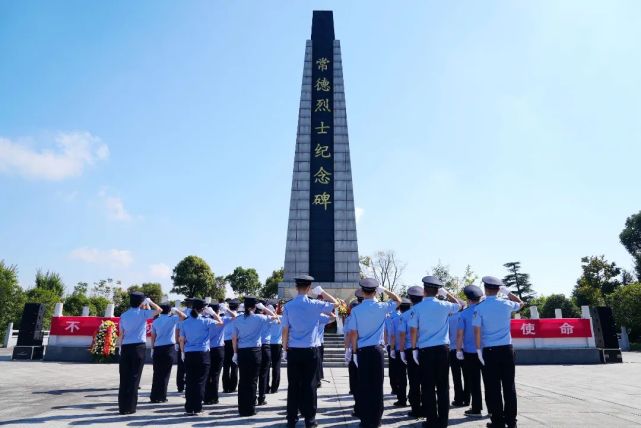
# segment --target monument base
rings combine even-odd
[[[357,282],[314,282],[312,288],[316,286],[320,286],[331,295],[344,300],[348,302],[355,298],[354,293],[359,286]],[[289,300],[297,295],[295,284],[295,282],[279,282],[278,289],[278,294],[279,298]]]
[[[12,353],[12,360],[43,360],[44,347],[42,346],[15,346]]]
[[[517,349],[514,350],[515,356],[515,363],[518,365],[556,365],[579,364],[600,364],[602,362],[599,350],[594,348],[578,348],[556,349],[552,348],[548,349]]]

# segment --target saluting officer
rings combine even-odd
[[[411,301],[407,298],[403,298],[399,307],[400,311],[399,316],[394,318],[392,328],[394,336],[394,341],[395,347],[391,351],[392,354],[397,365],[397,389],[396,391],[397,401],[392,404],[397,407],[403,407],[407,406],[407,362],[404,356],[404,347],[401,342],[405,339],[403,319],[403,314],[407,313],[411,308]]]
[[[467,298],[468,307],[460,313],[457,330],[456,354],[456,358],[462,362],[466,388],[467,388],[471,396],[471,408],[464,412],[466,416],[475,417],[482,417],[481,369],[481,365],[477,353],[474,328],[472,324],[476,307],[483,295],[481,288],[475,285],[469,285],[464,288],[463,292]]]
[[[360,303],[356,300],[355,300],[350,303],[349,310],[349,314],[345,319],[343,328],[344,334],[345,358],[345,362],[348,367],[349,387],[349,393],[355,397],[358,383],[358,372],[353,360],[352,342],[350,332],[354,329],[352,320],[353,320],[351,313],[355,307]],[[353,416],[356,416],[355,407]]]
[[[364,297],[363,302],[353,309],[352,314],[355,329],[351,333],[355,364],[358,368],[358,391],[356,397],[356,412],[361,421],[361,426],[367,428],[380,427],[383,411],[384,348],[384,327],[386,317],[392,312],[396,310],[402,299],[394,293],[385,289],[373,278],[364,278],[359,281]],[[385,303],[374,300],[377,293],[384,293],[391,299]]]
[[[153,360],[153,376],[150,400],[153,403],[167,402],[167,389],[172,367],[176,358],[176,353],[175,349],[176,341],[176,327],[179,320],[185,319],[185,314],[177,309],[164,304],[160,305],[162,312],[153,322],[151,328],[152,362]],[[172,312],[178,316],[171,316]]]
[[[295,278],[296,287],[298,295],[286,304],[283,311],[282,324],[283,359],[287,361],[288,386],[287,405],[287,421],[288,427],[294,427],[298,419],[299,408],[305,420],[306,427],[314,427],[318,425],[315,418],[317,407],[317,373],[319,355],[316,346],[319,324],[318,319],[320,314],[332,312],[339,302],[318,285],[312,290],[314,295],[322,294],[325,300],[312,300],[307,297],[314,278],[308,275],[302,275]]]
[[[330,314],[321,314],[319,318],[319,324],[317,340],[316,344],[318,351],[319,358],[318,359],[318,378],[317,387],[320,388],[321,386],[321,380],[324,379],[323,363],[324,361],[324,337],[325,327],[329,324],[334,323],[336,318],[333,312],[328,313]]]
[[[481,279],[485,289],[486,299],[481,303],[476,305],[472,323],[475,328],[475,339],[479,361],[485,366],[484,373],[488,410],[491,415],[491,421],[487,426],[492,428],[501,427],[516,428],[517,400],[514,380],[515,374],[515,367],[510,328],[512,313],[521,309],[524,305],[520,298],[511,292],[505,287],[500,279],[490,276],[486,276]],[[507,296],[507,299],[497,297],[499,292]]]
[[[280,385],[280,378],[282,354],[282,326],[281,322],[271,323],[271,342],[270,346],[271,356],[271,378],[268,370],[267,377],[267,393],[277,393]],[[273,311],[278,315],[282,315],[282,310],[277,300],[272,300],[268,308]]]
[[[232,360],[234,353],[232,342],[232,332],[234,319],[226,324],[224,328],[224,354],[222,378],[223,392],[228,393],[236,391],[238,380],[238,367]],[[230,310],[235,312],[239,310],[240,303],[237,299],[233,299],[228,302],[228,306]]]
[[[424,294],[423,286],[412,286],[407,289],[408,297],[412,305],[410,309],[402,314],[400,318],[400,352],[402,361],[407,365],[407,369],[409,388],[408,398],[411,408],[408,414],[409,417],[417,419],[423,416],[421,398],[421,380],[420,367],[412,355],[412,346],[410,321],[415,317],[414,306],[422,302]]]
[[[270,322],[264,324],[260,333],[261,343],[261,361],[258,382],[258,398],[257,405],[261,406],[267,404],[265,396],[268,392],[269,384],[269,372],[272,360],[271,349],[271,343],[272,325],[281,323],[276,319],[270,319]],[[264,314],[261,309],[257,308],[254,314]],[[274,315],[276,314],[271,307],[267,309]],[[261,306],[264,305],[265,301],[261,301]]]
[[[388,357],[388,375],[392,394],[398,395],[399,377],[398,370],[399,372],[399,364],[402,364],[396,355],[396,345],[395,322],[399,315],[397,310],[395,310],[389,314],[385,321],[385,340]]]
[[[420,365],[423,412],[426,418],[425,427],[444,427],[448,425],[449,407],[449,349],[448,316],[459,311],[463,304],[452,294],[443,288],[443,284],[436,276],[427,276],[422,279],[425,297],[422,302],[414,306],[415,315],[410,321],[413,355],[413,359]],[[438,410],[435,394],[435,387],[438,400]],[[438,300],[437,295],[448,300]]]
[[[258,381],[262,359],[261,344],[261,333],[264,327],[270,323],[272,319],[278,318],[275,314],[260,303],[252,296],[246,296],[244,300],[244,313],[234,321],[232,339],[235,353],[233,357],[239,368],[238,401],[239,416],[252,416],[256,414],[256,404]],[[255,313],[256,309],[267,315]],[[263,397],[262,404],[266,404]]]
[[[469,387],[464,375],[462,363],[457,357],[456,352],[457,337],[460,312],[449,315],[448,321],[449,329],[450,353],[449,359],[452,376],[454,393],[454,401],[451,403],[453,407],[465,407],[469,405],[470,399]]]
[[[180,334],[181,356],[185,364],[186,379],[185,402],[185,409],[187,416],[199,415],[202,411],[205,388],[211,363],[209,349],[211,329],[214,325],[223,323],[219,316],[201,299],[194,299],[189,316],[183,322]],[[212,318],[204,318],[203,314]]]
[[[146,346],[146,322],[162,312],[161,308],[142,293],[133,291],[130,295],[130,308],[121,315],[119,325],[121,344],[120,348],[119,369],[120,380],[118,397],[119,413],[124,415],[136,413],[139,383],[144,365]],[[145,304],[150,305],[155,310],[144,309]]]
[[[185,385],[185,371],[184,362],[181,357],[180,344],[179,346],[180,336],[180,331],[182,327],[183,320],[179,320],[176,326],[176,343],[175,347],[176,353],[176,361],[177,367],[176,382],[177,390],[180,394],[184,391]],[[191,298],[187,298],[182,302],[185,307],[184,312],[187,316],[190,313],[193,299]]]
[[[228,309],[224,302],[217,304],[211,304],[210,307],[216,314],[225,314],[221,318],[223,324],[215,324],[210,329],[210,367],[205,389],[204,404],[210,405],[219,403],[219,389],[220,377],[224,359],[224,335],[225,327],[231,323],[236,317],[236,313]]]

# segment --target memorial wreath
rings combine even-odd
[[[95,335],[94,335],[92,344],[90,350],[91,353],[95,362],[101,363],[112,362],[116,359],[116,345],[118,337],[117,328],[116,324],[110,320],[105,320],[100,325]]]

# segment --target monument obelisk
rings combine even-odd
[[[334,36],[333,12],[329,11],[313,11],[311,40],[307,40],[306,45],[290,203],[284,270],[284,281],[279,284],[279,297],[289,297],[294,287],[293,278],[298,274],[308,274],[314,277],[317,284],[327,289],[329,293],[339,297],[348,298],[356,288],[359,278],[359,262],[354,203],[340,43]]]

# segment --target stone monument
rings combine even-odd
[[[290,298],[294,290],[294,277],[298,274],[309,274],[316,278],[316,283],[326,289],[330,294],[347,299],[351,296],[358,285],[359,275],[359,264],[354,201],[352,182],[340,42],[334,38],[333,12],[329,11],[313,11],[311,40],[307,40],[306,45],[298,123],[284,267],[284,280],[279,285],[279,297]]]

